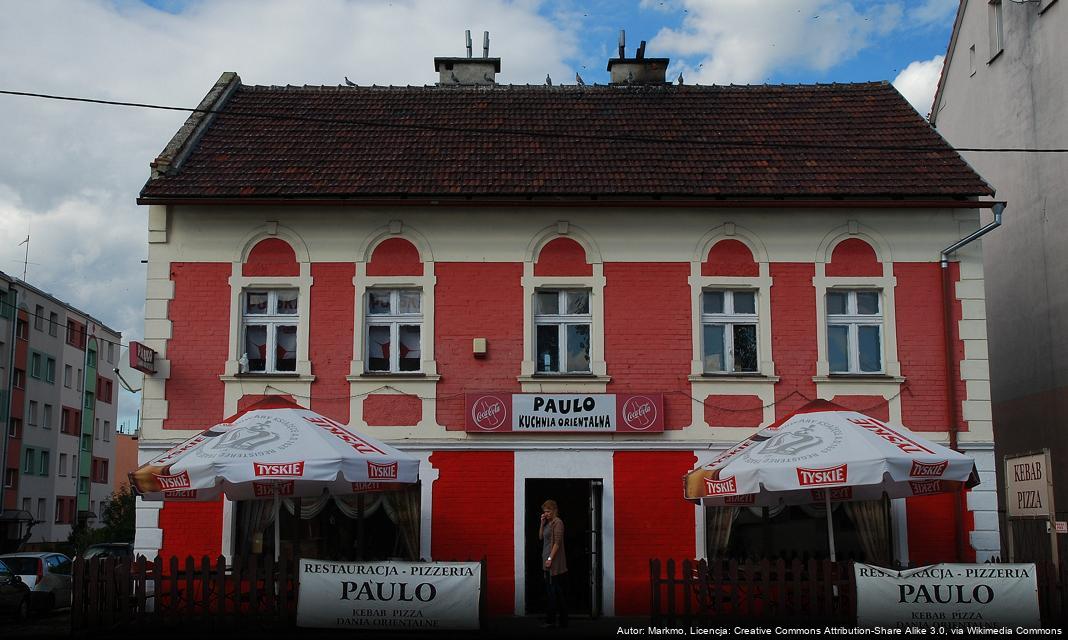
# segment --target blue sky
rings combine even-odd
[[[670,79],[682,72],[687,83],[789,83],[890,80],[923,115],[928,112],[957,7],[957,0],[39,0],[6,3],[0,27],[0,86],[12,90],[195,107],[223,71],[236,71],[247,84],[343,84],[345,76],[360,84],[430,84],[436,81],[432,57],[464,54],[463,30],[470,29],[480,53],[482,30],[491,31],[491,55],[502,57],[501,83],[541,84],[548,73],[556,84],[571,84],[577,71],[587,83],[607,83],[606,59],[615,56],[618,30],[626,29],[629,56],[643,39],[649,56],[671,58]],[[146,211],[133,202],[148,175],[148,165],[184,121],[184,114],[0,96],[0,121],[19,124],[4,130],[4,153],[0,155],[0,270],[19,275],[23,256],[19,241],[32,234],[29,281],[122,330],[125,343],[142,337]],[[134,416],[139,398],[125,392],[120,399],[121,415]]]

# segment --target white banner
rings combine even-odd
[[[616,396],[612,394],[592,394],[586,395],[564,394],[545,395],[523,394],[513,394],[512,399],[513,406],[512,417],[512,431],[537,430],[592,430],[615,431]]]
[[[356,563],[301,559],[297,615],[297,626],[304,627],[392,630],[477,630],[479,626],[479,606],[481,567],[480,563],[423,562],[390,562]]]
[[[895,571],[856,562],[854,566],[857,594],[857,624],[862,627],[897,627],[908,626],[945,627],[1040,627],[1040,622],[1035,564],[938,564],[905,571]]]

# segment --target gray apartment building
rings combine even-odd
[[[121,334],[88,314],[27,283],[0,273],[0,416],[6,425],[3,443],[4,479],[0,532],[6,547],[19,538],[31,543],[67,540],[73,525],[82,517],[92,526],[100,522],[102,504],[113,491],[118,392],[113,370],[119,365]]]

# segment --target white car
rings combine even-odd
[[[52,552],[25,552],[0,555],[0,559],[30,588],[30,603],[32,608],[41,611],[47,611],[57,608],[69,607],[71,603],[72,585],[72,560],[65,555]]]

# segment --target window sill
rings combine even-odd
[[[434,375],[411,372],[398,373],[382,372],[368,372],[360,375],[351,375],[346,377],[347,382],[357,382],[380,381],[385,380],[407,382],[435,382],[440,380],[441,375]]]
[[[296,373],[244,373],[233,375],[222,375],[218,378],[225,382],[245,382],[268,381],[282,381],[311,382],[315,380],[315,375],[303,375]]]
[[[611,376],[599,376],[595,374],[534,374],[532,375],[517,376],[517,380],[521,383],[551,383],[555,382],[568,383],[590,383],[605,384],[611,381]]]
[[[994,54],[990,57],[987,63],[988,65],[993,63],[996,60],[1003,54],[1005,48],[1001,48]]]
[[[893,376],[885,374],[830,374],[826,376],[816,376],[811,379],[817,383],[887,383],[900,384],[905,382],[906,378],[898,376]]]
[[[767,376],[759,373],[747,374],[733,373],[735,374],[708,374],[690,375],[687,379],[691,382],[713,382],[736,383],[776,383],[781,379],[777,376]]]

